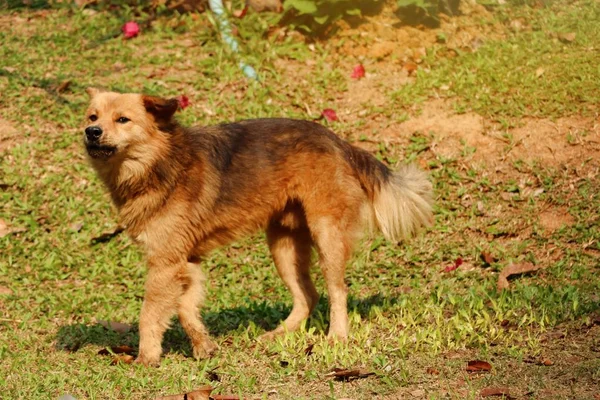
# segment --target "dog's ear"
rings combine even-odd
[[[168,121],[172,118],[173,114],[178,110],[179,104],[178,100],[174,98],[168,99],[164,99],[159,97],[149,96],[143,95],[142,99],[144,106],[147,112],[153,115],[157,120]]]
[[[104,92],[104,90],[92,87],[89,87],[85,89],[90,98],[93,98],[98,94],[102,92]]]

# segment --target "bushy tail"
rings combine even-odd
[[[432,212],[433,198],[433,191],[432,186],[425,173],[412,165],[408,165],[390,173],[384,181],[375,190],[372,204],[377,224],[386,239],[396,242],[408,238],[421,227],[431,225],[433,218]]]

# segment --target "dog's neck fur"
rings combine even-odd
[[[185,129],[178,125],[174,124],[169,126],[169,131],[157,130],[156,134],[152,136],[153,140],[142,146],[138,145],[134,154],[130,151],[122,155],[118,154],[108,162],[92,160],[92,163],[102,180],[109,190],[112,198],[119,211],[121,225],[131,232],[139,230],[141,223],[159,211],[171,194],[182,173],[193,157],[190,151],[190,146],[186,146]]]

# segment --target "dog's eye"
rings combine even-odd
[[[126,123],[130,121],[131,120],[125,117],[121,117],[117,119],[117,122],[122,124]]]
[[[99,118],[94,114],[93,114],[89,116],[89,120],[93,122],[97,120]]]

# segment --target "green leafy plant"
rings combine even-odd
[[[351,0],[285,0],[283,4],[284,13],[281,21],[296,29],[309,33],[320,34],[327,32],[330,27],[336,22],[343,18],[360,16],[372,9],[376,8],[382,4],[382,0],[361,1]]]

